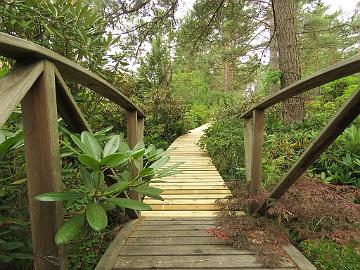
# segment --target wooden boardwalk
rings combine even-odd
[[[253,252],[245,250],[239,250],[232,247],[225,241],[212,236],[209,230],[216,228],[214,217],[218,212],[215,202],[216,199],[223,198],[231,194],[210,159],[199,147],[197,143],[205,127],[200,127],[187,134],[180,137],[171,145],[172,150],[170,164],[180,161],[186,162],[181,166],[181,174],[165,178],[163,183],[155,183],[151,185],[165,190],[162,196],[166,199],[162,202],[145,197],[144,201],[152,206],[153,211],[142,211],[142,219],[129,222],[115,239],[101,260],[96,269],[100,270],[109,269],[234,269],[251,270],[266,269],[262,264],[257,262]],[[277,269],[290,270],[298,269],[290,260]]]

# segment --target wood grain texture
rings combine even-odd
[[[14,59],[20,62],[29,62],[40,59],[46,59],[54,63],[64,77],[78,83],[83,85],[105,97],[127,110],[134,110],[138,111],[139,116],[145,117],[145,114],[118,89],[99,76],[93,73],[80,65],[75,63],[68,59],[50,50],[28,41],[8,35],[4,33],[0,33],[0,55]]]
[[[139,220],[130,220],[123,226],[120,232],[111,243],[102,257],[95,268],[95,270],[108,270],[112,269],[112,267],[120,252],[122,248],[122,245],[126,243],[128,237],[132,232],[138,221]]]
[[[348,59],[332,65],[326,68],[320,70],[316,72],[312,75],[304,79],[300,80],[281,90],[272,95],[242,114],[241,117],[251,117],[253,110],[257,109],[259,110],[263,110],[268,108],[275,104],[302,93],[320,86],[327,83],[335,80],[355,73],[360,72],[360,56],[358,55]]]
[[[137,111],[133,110],[129,111],[127,111],[127,141],[130,148],[131,149],[133,149],[135,145],[139,142],[139,138],[140,134],[138,130],[139,128]],[[126,212],[130,218],[136,218],[140,217],[140,211],[135,210],[126,208]],[[129,163],[129,170],[131,174],[131,177],[134,178],[138,175],[139,171],[138,170],[135,166],[134,164]],[[142,196],[138,193],[134,191],[130,191],[128,195],[131,199],[140,201]]]
[[[0,128],[5,123],[15,108],[19,105],[21,101],[43,71],[44,69],[44,61],[37,61],[29,64],[18,64],[11,68],[9,72],[0,80]]]
[[[284,251],[288,254],[293,261],[300,270],[316,270],[315,266],[313,266],[303,254],[292,245],[286,245],[284,246],[283,247]]]
[[[55,66],[55,76],[56,86],[57,104],[58,110],[60,114],[67,126],[69,130],[76,133],[80,133],[83,131],[91,131],[91,128],[81,111],[72,95],[60,73]]]
[[[27,171],[27,183],[33,248],[35,269],[41,270],[62,269],[66,269],[66,259],[63,247],[59,247],[55,244],[54,239],[57,230],[63,222],[63,211],[62,202],[40,202],[34,200],[34,196],[46,192],[61,191],[62,187],[60,171],[59,138],[57,117],[54,65],[48,61],[44,61],[44,71],[25,96],[21,103],[24,128],[25,146],[25,156]]]
[[[264,129],[264,110],[253,110],[253,117],[254,125],[253,123],[252,142],[251,164],[250,177],[250,192],[254,193],[258,193],[260,189],[262,176],[262,155],[263,151]]]
[[[253,135],[252,137],[253,131],[252,122],[252,118],[244,118],[244,132],[243,130],[244,135],[244,139],[245,159],[245,166],[246,178],[247,182],[250,182],[251,180],[251,171],[252,151],[252,143]]]

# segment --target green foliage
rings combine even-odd
[[[360,261],[360,257],[356,250],[352,247],[348,245],[343,246],[335,243],[329,240],[325,240],[311,241],[310,240],[301,242],[301,248],[303,249],[304,253],[314,265],[317,269],[322,270],[336,270],[340,269],[355,270],[359,269]]]
[[[284,126],[277,106],[267,110],[265,125],[263,168],[263,186],[273,186],[292,165],[316,136],[319,131],[357,87],[358,77],[347,77],[325,85],[322,89],[322,95],[314,98],[307,104],[307,116],[302,122],[291,126]],[[243,98],[239,98],[235,103],[229,103],[226,108],[218,112],[211,127],[206,132],[203,141],[218,168],[224,177],[229,179],[244,179],[244,166],[243,125],[242,120],[238,117],[241,112],[254,101]],[[360,166],[360,127],[357,119],[335,142],[311,167],[309,174],[330,183],[360,186]]]
[[[111,211],[116,205],[122,209],[127,208],[135,210],[152,210],[149,206],[141,202],[126,198],[117,198],[120,194],[134,190],[142,194],[150,194],[154,198],[162,200],[159,194],[163,191],[159,189],[153,189],[148,185],[153,178],[159,178],[165,175],[170,175],[175,174],[179,163],[174,166],[169,170],[168,168],[160,169],[168,162],[169,158],[162,149],[157,149],[151,144],[147,149],[142,142],[137,144],[131,151],[119,135],[115,135],[108,139],[104,147],[101,147],[99,140],[96,136],[88,132],[84,131],[80,137],[74,134],[69,134],[77,148],[69,147],[77,157],[79,162],[86,167],[80,166],[80,173],[79,177],[81,182],[77,189],[73,189],[65,192],[53,192],[40,194],[35,197],[36,200],[49,202],[58,201],[69,201],[69,203],[76,204],[76,211],[71,214],[72,217],[60,227],[55,237],[55,241],[58,245],[67,243],[80,235],[85,223],[85,216],[88,225],[95,231],[100,231],[105,229],[108,224],[108,220],[107,211]],[[132,178],[128,168],[128,163],[132,167],[136,167],[139,171],[139,175]],[[118,181],[110,185],[105,182],[105,178],[107,179],[112,178]],[[144,160],[144,166],[139,162]]]

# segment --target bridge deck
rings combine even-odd
[[[145,198],[145,202],[152,206],[153,211],[143,211],[141,219],[127,224],[113,242],[96,269],[228,269],[266,269],[263,265],[257,262],[255,255],[252,251],[236,249],[227,244],[225,240],[214,238],[209,231],[216,228],[214,217],[218,211],[214,200],[230,195],[230,192],[208,156],[200,149],[197,143],[203,131],[203,127],[194,130],[190,133],[180,137],[171,145],[172,150],[170,164],[180,161],[186,162],[181,166],[181,173],[175,176],[167,177],[163,183],[155,183],[151,185],[164,189],[163,197],[166,198],[163,202]],[[280,269],[297,269],[290,259],[288,262],[284,262]]]

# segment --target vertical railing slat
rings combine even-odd
[[[35,269],[40,270],[66,269],[66,261],[64,248],[56,246],[54,239],[57,230],[64,221],[63,207],[61,202],[40,202],[33,199],[39,193],[59,191],[62,189],[60,171],[58,120],[56,101],[56,96],[54,66],[51,62],[45,61],[45,69],[33,86],[26,95],[22,101],[22,113],[24,129],[25,143],[25,155],[27,170],[27,181],[33,248]]]
[[[252,118],[245,118],[243,119],[244,123],[244,139],[245,159],[245,164],[246,180],[249,184],[251,181],[251,168],[252,144],[252,136],[253,132],[252,123]]]
[[[253,129],[252,144],[251,165],[251,169],[250,180],[251,178],[250,187],[250,192],[255,194],[255,193],[259,192],[261,184],[262,172],[262,159],[263,147],[264,125],[264,110],[253,110]]]

